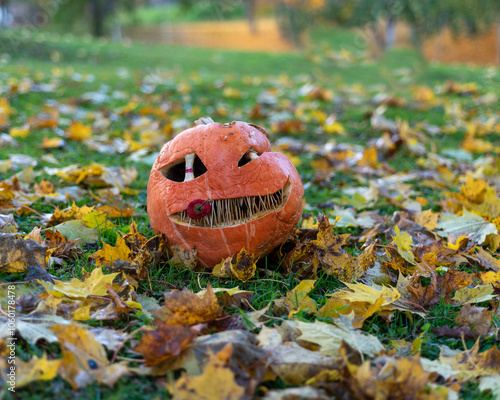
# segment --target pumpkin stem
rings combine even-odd
[[[200,118],[194,122],[195,126],[206,125],[213,123],[215,122],[209,117],[202,117]]]

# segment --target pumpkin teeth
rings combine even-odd
[[[289,178],[283,188],[272,194],[246,197],[213,200],[210,202],[212,209],[210,213],[202,218],[196,219],[190,218],[185,210],[169,216],[174,222],[184,225],[206,228],[219,228],[240,225],[262,217],[270,213],[279,211],[286,203],[291,191],[291,187]]]

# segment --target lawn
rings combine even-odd
[[[17,329],[17,386],[15,395],[3,388],[4,398],[152,399],[157,398],[218,398],[225,392],[230,399],[273,396],[290,387],[311,398],[437,398],[492,399],[500,395],[498,345],[500,261],[500,202],[496,188],[500,182],[500,72],[496,68],[426,64],[413,49],[395,49],[379,60],[366,59],[359,37],[347,30],[320,27],[312,32],[307,49],[288,54],[244,53],[142,44],[120,44],[46,32],[0,31],[0,135],[0,211],[0,272],[3,312],[8,310],[9,289],[15,287]],[[151,167],[163,144],[205,115],[220,123],[245,121],[265,127],[275,150],[286,154],[296,167],[304,185],[303,218],[283,247],[258,260],[250,280],[195,268],[184,255],[165,251],[148,221],[146,189]],[[208,293],[199,313],[166,315],[165,299],[194,309],[202,299],[195,293],[210,286],[221,290],[210,305]],[[1,332],[0,353],[7,355],[5,330]],[[298,355],[287,360],[286,348]],[[192,353],[198,350],[205,353],[196,360]],[[215,318],[205,307],[218,309]],[[117,258],[129,267],[116,267]],[[0,362],[3,375],[8,366]]]

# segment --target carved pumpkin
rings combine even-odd
[[[215,123],[208,118],[197,121],[197,126],[186,130],[164,145],[151,171],[147,191],[147,202],[148,214],[153,228],[156,232],[165,234],[170,244],[178,244],[187,250],[197,249],[199,263],[210,270],[223,259],[238,253],[243,247],[256,256],[263,256],[282,243],[298,222],[302,213],[303,185],[293,163],[282,153],[272,152],[267,132],[256,125],[239,122],[224,124]]]

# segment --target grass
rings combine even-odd
[[[134,95],[153,102],[183,105],[180,109],[173,108],[166,118],[165,124],[184,118],[194,120],[203,115],[219,113],[218,118],[227,122],[234,118],[246,120],[249,112],[263,92],[280,88],[279,101],[305,102],[296,89],[308,84],[331,88],[342,101],[335,103],[315,99],[312,106],[336,114],[351,135],[334,137],[336,141],[354,144],[365,144],[380,137],[379,133],[370,128],[366,113],[373,109],[373,105],[365,101],[357,106],[348,95],[355,87],[361,87],[365,100],[381,90],[412,101],[412,88],[421,85],[442,85],[445,80],[476,83],[480,92],[492,91],[500,95],[500,73],[495,69],[425,64],[413,50],[396,49],[378,61],[363,60],[350,62],[329,58],[326,53],[348,50],[356,56],[364,50],[351,31],[319,28],[310,34],[314,47],[306,53],[269,55],[133,44],[125,45],[104,41],[94,41],[66,35],[62,36],[48,32],[0,31],[0,58],[4,58],[0,80],[4,84],[8,79],[29,77],[41,81],[57,80],[57,90],[49,96],[50,100],[63,101],[81,98],[86,92],[103,91],[102,84],[109,87],[108,94],[118,89],[126,94],[125,99],[111,98],[103,105],[85,104],[86,109],[95,111],[112,110],[125,106]],[[141,282],[137,292],[162,300],[164,292],[172,286],[196,291],[210,283],[215,287],[234,287],[254,291],[252,306],[259,310],[283,295],[298,283],[300,277],[293,274],[286,275],[276,267],[279,261],[269,258],[261,261],[256,276],[246,283],[188,271],[163,263],[150,271],[151,282]],[[35,383],[20,391],[24,399],[45,397],[93,399],[155,398],[167,396],[163,382],[135,377],[121,379],[113,390],[93,384],[84,390],[74,391],[60,377],[49,383]],[[378,316],[370,317],[363,329],[378,336],[386,343],[395,338],[411,341],[423,333],[425,340],[421,354],[432,359],[437,358],[440,344],[460,348],[460,341],[446,341],[433,335],[431,330],[444,324],[450,312],[450,305],[439,303],[431,308],[428,320],[416,317],[412,320],[400,313],[389,326]],[[64,149],[54,151],[61,165],[99,163],[110,166],[130,164],[126,154],[105,155],[94,152],[89,160],[88,148],[82,143],[72,142]],[[336,201],[340,196],[338,188],[357,182],[349,173],[340,172],[326,182],[308,185],[305,198],[313,211],[318,212],[322,204]],[[49,98],[44,94],[32,91],[12,97],[10,105],[18,112],[11,121],[16,126],[22,125],[31,115],[36,115]],[[146,188],[150,164],[136,164],[139,173],[131,188],[139,191],[138,196],[126,198],[137,204],[139,230],[147,237],[153,236],[145,210]],[[436,106],[420,111],[390,107],[385,114],[388,118],[443,125],[446,121],[444,107]],[[43,129],[34,132],[29,138],[19,140],[21,146],[14,151],[40,160],[37,169],[54,166],[41,158],[48,152],[32,143],[40,143],[46,135],[53,136],[53,130]],[[54,266],[48,271],[62,280],[81,276],[82,267],[89,272],[93,267],[86,258],[96,250],[92,245],[83,248],[83,256],[63,266]],[[342,286],[333,276],[321,275],[310,297],[321,307],[325,302],[325,296]],[[403,149],[388,161],[398,171],[418,169],[414,158]],[[316,122],[310,121],[304,134],[298,136],[321,147],[333,138],[317,131]],[[317,171],[310,167],[311,155],[305,152],[299,155],[302,165],[299,169],[304,182],[312,182]],[[128,129],[131,117],[127,115],[112,122],[105,132],[118,136]],[[466,398],[491,398],[472,383],[463,386],[461,397]],[[435,139],[440,148],[456,148],[460,139],[452,135],[444,135]],[[19,229],[28,233],[37,223],[36,216],[19,217]],[[149,99],[140,84],[145,76],[158,79]],[[44,213],[54,212],[54,204],[39,201],[30,207]],[[423,188],[422,192],[437,208],[441,195]],[[226,86],[241,91],[242,95],[235,98],[225,97],[223,90]],[[4,282],[21,281],[23,274],[0,274]],[[27,358],[38,350],[26,344],[20,358]],[[393,205],[375,205],[389,216],[396,209]],[[465,109],[474,107],[474,98],[459,99]],[[335,233],[360,233],[359,228],[343,228]],[[121,219],[118,228],[125,231],[132,220]],[[0,148],[0,160],[7,159],[11,150]],[[84,82],[74,74],[93,75],[93,80]],[[272,122],[262,116],[256,123],[268,126]],[[114,322],[117,326],[125,326],[129,321],[125,319]],[[78,202],[79,206],[93,203],[91,198]],[[494,344],[492,340],[482,342],[483,349]],[[115,236],[103,237],[102,242],[113,242]],[[304,312],[300,318],[311,320],[311,316]],[[186,84],[190,89],[184,92],[178,88]],[[355,254],[360,251],[353,246],[349,251]],[[216,111],[222,105],[228,112]],[[145,13],[144,21],[153,22]],[[43,176],[35,177],[39,183]],[[236,314],[239,310],[227,310]]]

